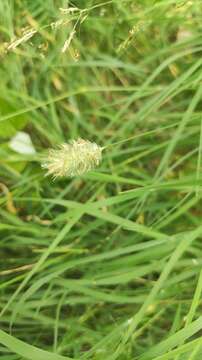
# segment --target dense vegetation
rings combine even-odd
[[[201,314],[202,264],[202,204],[201,199],[202,169],[202,4],[200,0],[189,1],[173,0],[74,0],[72,4],[62,0],[0,0],[0,80],[0,260],[0,354],[2,360],[63,360],[67,359],[124,360],[196,360],[202,358],[202,318]],[[99,167],[84,175],[72,178],[65,177],[52,180],[41,167],[41,158],[47,156],[47,149],[80,137],[106,147]],[[14,151],[10,143],[19,131],[28,134],[32,155],[22,151],[22,143]]]

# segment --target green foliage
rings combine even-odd
[[[16,113],[17,111],[17,107],[12,106],[6,99],[2,98],[0,98],[0,109],[1,113],[0,113],[2,121],[0,123],[0,138],[9,138],[13,135],[19,130],[25,127],[25,126],[28,121],[27,117],[22,115],[12,115],[12,113]],[[9,113],[9,119],[2,120],[8,115]]]
[[[0,66],[0,156],[1,160],[0,175],[0,356],[2,360],[36,359],[155,360],[200,360],[202,355],[202,322],[201,315],[202,265],[201,227],[202,145],[201,97],[202,93],[201,27],[202,1],[146,0],[140,1],[126,0],[98,1],[90,0],[69,2],[70,11],[65,0],[12,1],[0,0],[1,25]],[[103,147],[103,160],[98,168],[80,177],[55,179],[45,177],[40,163],[49,148],[79,137],[94,142]],[[37,152],[33,155],[19,154],[9,148],[10,139],[20,130],[28,133]]]

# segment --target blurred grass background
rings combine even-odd
[[[126,360],[136,359],[181,360],[202,359],[202,344],[201,290],[202,286],[201,206],[202,102],[202,4],[200,0],[188,1],[158,0],[115,0],[109,1],[83,0],[70,2],[59,0],[0,0],[0,7],[0,162],[0,311],[0,352],[2,360],[30,359],[35,360],[89,359]],[[52,180],[44,175],[39,160],[48,148],[79,137],[97,142],[101,146],[111,145],[104,151],[102,164],[98,169],[79,178]],[[37,152],[32,155],[21,154],[10,149],[10,141],[20,130],[28,133]]]

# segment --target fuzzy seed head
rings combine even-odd
[[[42,168],[47,169],[47,175],[51,175],[55,178],[64,176],[71,177],[82,175],[98,166],[101,161],[102,157],[102,147],[93,142],[79,138],[79,139],[60,145],[58,149],[50,149],[47,157],[42,164]]]

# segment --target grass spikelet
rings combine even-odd
[[[26,42],[33,37],[33,35],[37,33],[37,30],[33,29],[26,31],[21,38],[19,38],[11,42],[7,47],[7,51],[15,50],[18,46],[25,42]]]
[[[41,168],[47,169],[47,175],[52,175],[54,179],[58,177],[64,177],[62,176],[72,177],[82,175],[98,166],[101,161],[102,157],[102,147],[93,142],[79,138],[68,143],[63,144],[57,149],[50,149],[47,157],[43,163]]]

